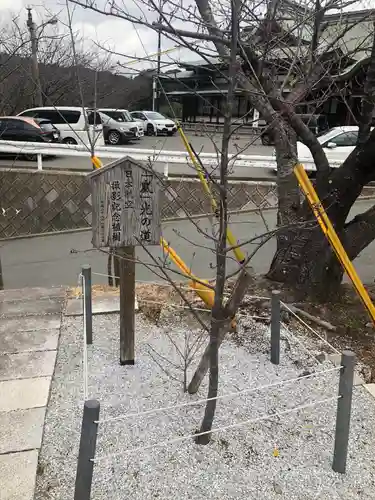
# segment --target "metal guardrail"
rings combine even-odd
[[[43,169],[42,159],[43,155],[50,156],[91,157],[90,151],[84,145],[67,145],[59,143],[38,143],[14,141],[7,141],[5,142],[0,142],[0,154],[25,155],[36,155],[38,171]],[[98,146],[95,150],[95,155],[100,158],[121,158],[125,156],[131,156],[134,160],[148,161],[166,164],[191,164],[189,156],[186,151],[176,151],[164,150],[160,151],[150,149]],[[230,156],[229,166],[257,168],[272,170],[276,170],[276,159],[272,156],[232,154]],[[200,157],[205,166],[217,165],[219,160],[215,153],[209,153],[201,152]],[[315,165],[311,159],[304,159],[300,159],[307,171],[315,171]],[[338,167],[342,161],[333,161],[330,166]]]

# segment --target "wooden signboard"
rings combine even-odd
[[[135,274],[135,245],[160,245],[161,227],[159,205],[159,197],[160,187],[157,177],[147,166],[126,156],[92,172],[88,176],[92,189],[92,243],[96,248],[111,247],[120,260],[120,364],[134,364]]]
[[[94,171],[88,175],[92,188],[92,243],[97,248],[109,247],[116,248],[140,245],[139,241],[144,245],[154,245],[159,244],[161,233],[159,202],[159,183],[153,172],[144,165],[126,156]]]

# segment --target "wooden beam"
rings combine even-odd
[[[119,256],[120,266],[120,365],[134,365],[135,355],[135,342],[134,338],[135,324],[135,246],[118,248],[115,253]]]

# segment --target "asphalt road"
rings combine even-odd
[[[0,253],[2,263],[5,288],[18,288],[30,286],[76,285],[79,272],[83,264],[91,264],[94,273],[107,273],[107,255],[92,249],[91,238],[91,231],[73,233],[5,241],[1,242]],[[202,278],[212,278],[215,272],[215,258],[212,239],[201,234],[206,231],[212,235],[212,227],[208,218],[197,221],[201,232],[189,220],[163,224],[163,234],[180,256],[191,268],[196,275]],[[231,229],[241,243],[266,231],[264,223],[256,214],[243,214],[230,217]],[[362,280],[367,283],[373,283],[375,275],[374,264],[375,242],[363,251],[354,263]],[[251,264],[256,273],[264,273],[268,270],[275,248],[275,240],[270,240],[252,259]],[[160,281],[159,277],[150,269],[141,264],[136,265],[136,280]],[[349,218],[369,208],[373,203],[367,200],[356,204],[351,213]],[[276,211],[266,211],[264,214],[269,230],[276,226]],[[152,264],[152,261],[142,248],[137,248],[137,258],[144,263]],[[228,254],[228,274],[234,272],[238,267],[231,254]],[[162,251],[158,246],[149,248],[156,259],[162,258]],[[106,277],[93,274],[93,283],[106,283]],[[256,246],[247,244],[243,247],[245,252],[250,253]],[[175,279],[180,280],[182,276],[169,272]],[[170,268],[176,270],[174,265],[170,263]],[[71,253],[72,248],[79,253]]]
[[[154,150],[156,153],[163,150],[176,151],[184,151],[183,145],[179,136],[168,137],[161,136],[157,137],[145,137],[139,141],[137,141],[122,147],[127,147]],[[58,157],[43,159],[43,168],[65,170],[85,170],[90,171],[92,167],[89,157]],[[233,139],[230,144],[230,153],[240,152],[243,154],[254,155],[271,156],[273,148],[264,146],[260,144],[253,144],[254,139],[250,138],[239,137],[238,139]],[[192,135],[189,139],[197,152],[202,152],[213,153],[221,149],[221,136],[217,135],[212,138]],[[233,166],[232,177],[258,179],[274,179],[274,174],[266,170],[255,168]],[[0,157],[0,167],[37,168],[36,162],[26,160],[22,158],[14,158]],[[171,164],[169,166],[169,174],[176,176],[194,175],[194,169],[186,164]],[[156,170],[162,173],[165,165],[157,162],[154,166]],[[101,157],[103,164],[107,164],[114,159]]]

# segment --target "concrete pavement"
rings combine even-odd
[[[36,288],[27,290],[9,290],[0,293],[0,475],[1,481],[0,500],[33,500],[39,452],[42,442],[45,415],[49,397],[50,386],[55,365],[61,321],[61,314],[65,298],[65,290],[61,288],[47,289]]]

